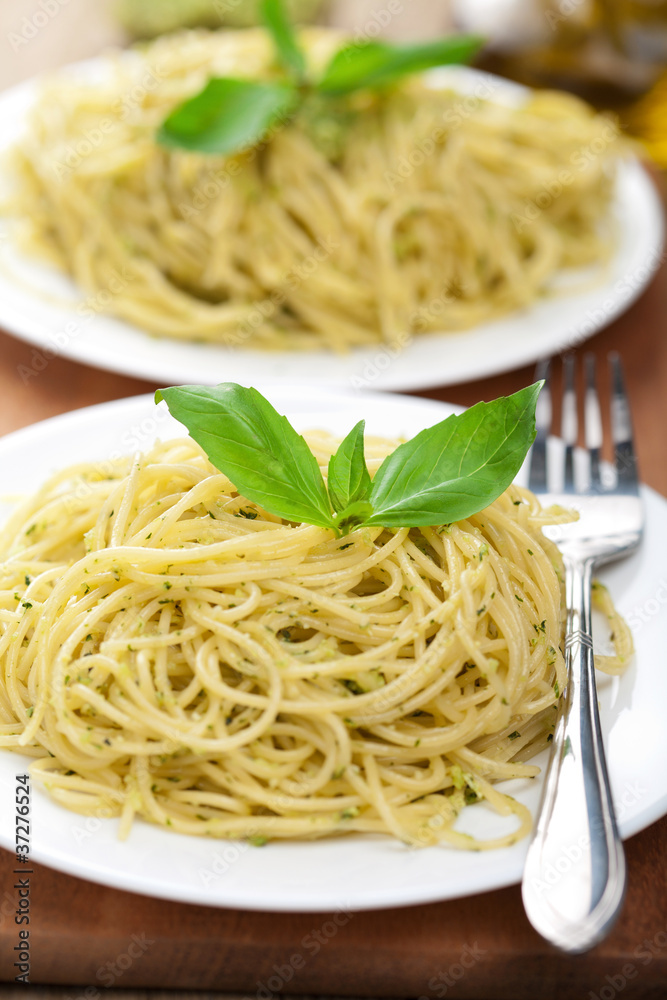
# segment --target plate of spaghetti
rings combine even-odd
[[[343,910],[413,904],[489,890],[519,881],[563,676],[560,557],[540,528],[565,513],[543,511],[519,479],[485,509],[448,525],[387,529],[372,523],[345,533],[284,520],[238,492],[167,410],[146,396],[70,413],[12,434],[0,442],[4,494],[22,494],[17,503],[4,502],[0,555],[0,791],[12,802],[18,774],[32,783],[31,857],[59,870],[131,891],[202,904],[283,911]],[[659,653],[666,640],[664,569],[659,559],[667,534],[666,501],[646,489],[646,542],[634,556],[600,575],[603,616],[595,623],[599,665],[602,726],[622,835],[628,837],[667,812],[667,779],[654,763],[667,753],[662,715],[667,689]],[[332,477],[331,457],[353,422],[366,418],[366,462],[374,482],[393,447],[454,412],[452,407],[431,401],[287,386],[266,389],[271,402],[304,434],[318,467]],[[7,808],[0,821],[1,846],[15,850],[14,818]]]
[[[324,108],[314,100],[257,147],[224,156],[162,146],[156,139],[162,121],[216,74],[263,80],[273,73],[270,43],[261,29],[232,34],[195,32],[161,39],[144,48],[70,67],[45,83],[29,82],[0,96],[5,209],[0,247],[0,325],[46,351],[139,377],[164,382],[271,379],[402,390],[455,382],[507,370],[578,343],[611,321],[641,292],[662,257],[662,215],[653,185],[614,122],[565,93],[538,93],[462,66],[440,67],[380,95],[360,92]],[[321,29],[308,29],[302,41],[313,73],[324,64],[341,38]]]

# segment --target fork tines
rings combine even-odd
[[[629,405],[626,393],[620,357],[615,351],[608,355],[611,383],[611,398],[610,413],[616,483],[613,492],[638,493],[638,478]],[[601,460],[603,441],[603,418],[598,394],[595,356],[590,352],[584,360],[585,389],[582,410],[588,485],[584,492],[603,492]],[[566,354],[562,362],[562,391],[560,433],[562,452],[562,491],[567,494],[582,492],[576,485],[575,452],[579,436],[579,414],[575,354]],[[530,458],[529,488],[537,493],[548,492],[548,440],[551,432],[553,413],[552,375],[554,366],[553,359],[546,359],[539,363],[536,370],[536,379],[545,379],[545,384],[538,401],[536,413],[537,432]]]
[[[636,455],[633,439],[633,432],[629,404],[626,393],[620,356],[615,351],[608,356],[612,372],[612,390],[611,411],[612,433],[614,444],[614,456],[617,473],[618,485],[623,485],[628,491],[637,492],[638,475]]]

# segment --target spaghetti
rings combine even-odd
[[[275,128],[269,140],[242,154],[228,158],[159,147],[154,137],[161,122],[176,105],[199,91],[211,75],[269,78],[275,72],[271,44],[262,30],[231,34],[197,32],[164,38],[106,63],[103,78],[92,81],[63,74],[48,83],[32,112],[30,129],[15,154],[16,191],[11,207],[26,221],[30,246],[47,255],[86,291],[105,295],[113,314],[156,335],[255,348],[344,350],[381,341],[399,346],[409,334],[463,329],[526,306],[545,294],[556,294],[554,278],[562,268],[604,263],[615,245],[610,208],[619,143],[617,127],[573,97],[557,93],[533,93],[519,108],[496,103],[493,78],[468,97],[413,79],[381,95],[363,91],[333,103],[312,96],[297,117]],[[322,66],[341,41],[337,33],[311,29],[303,34],[313,67]]]
[[[136,816],[181,833],[254,839],[311,838],[352,831],[389,833],[412,845],[445,842],[458,847],[495,847],[512,842],[531,828],[528,809],[492,787],[500,779],[538,774],[525,760],[547,745],[566,678],[561,651],[561,557],[540,526],[570,516],[545,514],[532,494],[515,486],[470,520],[437,528],[400,529],[365,528],[339,539],[329,530],[285,523],[243,499],[190,439],[158,444],[146,455],[65,469],[14,512],[0,539],[0,745],[33,756],[32,773],[60,803],[83,814],[120,816],[123,836]],[[499,812],[518,816],[516,832],[480,844],[453,825],[464,804],[483,798]],[[336,443],[319,433],[309,441],[323,467]],[[387,452],[387,442],[367,442],[371,473]]]

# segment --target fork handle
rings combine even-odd
[[[565,557],[567,619],[565,642],[565,654],[568,682],[557,722],[536,825],[526,861],[522,888],[525,910],[532,924],[545,939],[566,952],[575,953],[587,950],[603,938],[620,912],[625,892],[626,874],[624,853],[617,826],[607,770],[598,711],[591,629],[591,594],[592,560],[575,560]]]

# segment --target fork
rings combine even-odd
[[[564,952],[577,953],[590,949],[607,934],[620,911],[625,893],[626,873],[625,858],[617,826],[607,770],[598,711],[591,630],[591,579],[594,566],[627,555],[638,546],[644,526],[629,408],[618,354],[608,355],[612,386],[611,417],[616,485],[603,485],[601,474],[602,421],[597,392],[594,355],[586,356],[585,437],[589,484],[578,491],[575,481],[575,449],[578,432],[574,358],[570,354],[563,359],[562,444],[560,462],[554,463],[554,447],[547,447],[551,421],[550,361],[540,363],[537,376],[547,380],[539,398],[536,418],[537,432],[530,459],[529,487],[546,507],[555,504],[579,509],[578,522],[545,527],[544,534],[558,545],[563,558],[566,580],[566,608],[565,657],[568,679],[556,726],[536,826],[528,852],[522,884],[523,904],[531,924],[546,939]],[[554,474],[560,472],[563,482],[552,493]]]

